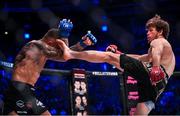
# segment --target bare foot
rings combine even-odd
[[[73,52],[68,48],[70,47],[66,47],[68,46],[61,40],[56,40],[56,41],[58,45],[61,49],[63,52],[63,57],[65,61],[66,59],[66,61],[72,58],[71,52]]]

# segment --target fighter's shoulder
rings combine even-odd
[[[27,43],[27,44],[38,47],[42,46],[40,47],[42,47],[46,45],[46,44],[39,40],[33,40]]]
[[[29,46],[34,44],[35,42],[36,44],[36,40],[33,40],[28,42],[24,45],[27,46]]]
[[[39,40],[33,40],[27,43],[31,44],[41,44],[43,43]]]
[[[164,39],[156,39],[152,41],[150,45],[152,46],[157,45],[163,45],[164,41]]]
[[[42,50],[43,49],[45,45],[42,44],[44,43],[38,40],[33,40],[27,43],[26,44],[23,48],[28,48],[25,50],[31,50],[35,48],[39,48],[37,49]]]

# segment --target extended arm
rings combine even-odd
[[[70,49],[77,51],[81,51],[88,46],[95,45],[93,44],[97,43],[97,40],[93,34],[92,35],[90,31],[88,31],[88,33],[84,36],[82,38],[78,43],[70,47]],[[71,23],[70,19],[62,19],[64,20],[60,20],[58,27],[59,31],[59,36],[60,34],[61,39],[65,39],[66,41],[67,46],[69,44],[68,41],[70,34],[72,30],[73,26],[72,21]]]
[[[86,35],[82,37],[82,39],[76,44],[70,47],[71,50],[77,51],[81,51],[87,47],[93,45],[97,43],[97,41],[96,37],[92,34],[91,33],[89,30]]]

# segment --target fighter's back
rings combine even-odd
[[[15,60],[15,63],[13,71],[13,75],[12,80],[18,81],[26,83],[33,85],[35,84],[39,76],[41,71],[43,68],[46,61],[47,60],[45,56],[39,47],[33,43],[37,41],[32,41],[28,43],[27,43],[21,50],[17,56]]]

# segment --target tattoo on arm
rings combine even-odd
[[[38,50],[40,52],[38,53],[43,53],[47,58],[56,60],[61,59],[62,59],[62,51],[59,50],[55,48],[49,46],[41,42],[37,41],[34,41],[27,43],[21,50],[16,57],[14,65],[15,67],[18,63],[22,62],[22,60],[27,56],[25,55],[29,53],[27,52],[31,53],[35,53],[36,55],[30,54],[29,54],[34,60],[38,59],[39,55],[38,56],[35,52],[34,50]]]
[[[27,43],[18,54],[15,59],[15,61],[14,66],[15,66],[20,62],[26,57],[26,53],[30,48],[30,46],[31,48],[30,43]]]
[[[43,53],[45,55],[49,58],[53,57],[57,57],[59,54],[58,50],[45,44],[41,42],[34,42],[32,43],[38,47],[36,48],[39,48]]]

